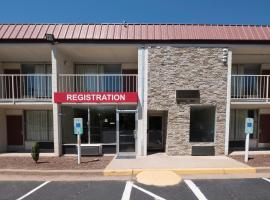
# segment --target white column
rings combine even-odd
[[[0,109],[0,153],[2,153],[7,152],[7,148],[8,144],[7,139],[7,126],[6,122],[7,124],[6,117],[6,111],[3,107],[3,109]],[[3,65],[0,61],[0,74],[3,74],[4,71],[3,66]],[[1,87],[2,82],[0,82],[0,95],[2,91],[2,85]],[[5,89],[4,87],[3,89]],[[3,79],[2,80],[3,82]]]
[[[137,151],[137,155],[143,156],[147,155],[147,94],[148,64],[148,49],[143,48],[145,47],[140,47],[138,50],[138,95],[139,99],[138,106],[138,122]]]
[[[0,88],[0,98],[3,98],[4,93],[3,93],[5,89],[4,89],[2,85],[4,80],[3,77],[0,77],[0,85],[1,83]],[[0,74],[3,74],[4,72],[3,67],[2,69],[2,64],[0,61]]]
[[[61,131],[61,119],[59,114],[60,112],[60,105],[54,103],[54,94],[52,98],[53,102],[53,121],[54,139],[54,152],[56,156],[60,156],[62,153]],[[52,46],[51,56],[52,62],[52,95],[53,93],[58,91],[58,84],[57,86],[58,78],[58,70],[59,68],[58,63],[59,61],[58,60],[59,58],[56,46]]]
[[[230,122],[230,113],[231,95],[231,80],[232,62],[232,53],[231,49],[228,53],[228,57],[227,66],[228,68],[227,73],[228,71],[227,78],[227,94],[226,111],[226,116],[225,139],[225,155],[228,155],[229,151],[229,140]]]
[[[148,117],[148,113],[147,115],[148,109],[148,48],[145,49],[144,63],[145,61],[144,70],[144,80],[143,78],[144,84],[144,91],[143,89],[144,95],[144,106],[143,113],[144,129],[143,134],[144,138],[144,142],[143,155],[147,156],[147,135]]]

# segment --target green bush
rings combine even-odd
[[[32,146],[31,155],[33,160],[37,163],[39,159],[40,148],[38,142],[34,142]]]

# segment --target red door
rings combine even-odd
[[[270,114],[263,114],[261,115],[260,116],[260,130],[259,139],[259,143],[270,143]]]
[[[7,133],[8,145],[23,145],[23,139],[22,120],[22,116],[7,116]]]

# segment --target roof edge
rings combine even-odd
[[[192,26],[217,26],[215,27],[224,26],[234,26],[239,27],[243,26],[254,27],[270,27],[270,24],[225,24],[227,23],[223,24],[216,23],[218,24],[210,23],[188,23],[125,23],[127,22],[119,23],[51,23],[47,22],[49,23],[0,23],[0,25],[161,25],[164,26],[169,25]]]

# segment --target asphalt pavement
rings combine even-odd
[[[270,179],[257,178],[255,179],[217,179],[213,180],[209,179],[205,180],[199,179],[190,180],[184,179],[180,184],[173,186],[163,187],[149,186],[138,183],[135,181],[58,181],[45,182],[37,181],[0,181],[0,200],[12,200],[16,199],[21,200],[46,200],[59,199],[72,200],[76,199],[87,200],[144,200],[152,199],[164,200],[197,200],[218,200],[239,200],[243,199],[248,200],[265,200],[270,199]]]

